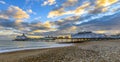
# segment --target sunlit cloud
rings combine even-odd
[[[33,23],[31,27],[33,28],[32,31],[32,32],[36,33],[35,32],[39,33],[44,32],[56,31],[58,29],[53,26],[55,26],[54,23],[50,22],[51,21],[47,21],[43,23],[41,22],[34,24]]]
[[[10,6],[5,10],[1,10],[0,13],[0,17],[1,23],[0,21],[1,26],[5,27],[3,28],[8,28],[6,27],[17,29],[19,30],[21,27],[22,24],[20,23],[24,22],[24,19],[28,19],[29,18],[29,14],[28,14],[23,10],[20,8],[16,6]],[[19,25],[20,25],[20,26],[19,27]],[[18,29],[18,28],[19,28],[19,29]]]
[[[47,21],[43,23],[39,22],[38,23],[33,25],[33,26],[38,27],[40,27],[44,29],[48,29],[52,27],[52,23],[51,25],[50,21]]]
[[[18,25],[22,22],[24,21],[22,20],[18,19],[15,21],[16,25]]]
[[[14,18],[19,19],[29,18],[29,15],[24,11],[18,7],[14,6],[10,6],[8,9],[8,11],[11,11],[9,12],[13,11],[12,12],[15,11]]]
[[[60,8],[56,10],[51,11],[48,15],[48,18],[52,18],[61,16],[66,15],[71,15],[69,14],[77,15],[81,15],[85,13],[85,8],[86,8],[91,4],[88,2],[86,3],[85,3],[82,5],[73,10],[68,10],[67,12],[64,8]]]
[[[32,9],[28,9],[26,12],[30,14],[34,14],[35,15],[37,13],[33,12],[33,10]]]
[[[106,7],[102,8],[102,12],[106,12],[108,9],[109,8]]]
[[[105,34],[106,32],[106,30],[100,30],[98,31],[94,31],[97,33],[101,34]]]
[[[0,16],[1,18],[5,16],[5,18],[10,18],[8,19],[12,18],[17,19],[22,19],[29,18],[29,15],[24,11],[18,7],[16,6],[11,6],[9,7],[8,8],[8,9],[4,11],[0,11]]]
[[[49,28],[51,28],[53,26],[52,23],[48,22],[50,21],[45,21],[47,22],[43,23],[43,26]]]
[[[49,32],[45,30],[34,30],[33,33],[38,33],[45,32]]]
[[[84,2],[82,6],[80,6],[73,11],[76,15],[80,15],[84,13],[85,12],[85,8],[87,8],[90,4],[90,2],[86,2],[85,4]]]
[[[43,6],[48,5],[52,5],[56,3],[56,0],[48,0],[44,1],[45,2],[41,5]]]
[[[117,1],[119,0],[96,0],[95,5],[96,3],[95,9],[94,7],[93,13],[97,12],[100,13],[101,12],[105,12],[109,10],[108,7],[109,7],[115,3],[119,2]]]
[[[108,6],[117,2],[119,0],[96,0],[96,5],[99,7],[103,7]]]
[[[97,30],[99,31],[94,31],[95,33],[104,34],[110,35],[113,34],[111,35],[119,34],[120,33],[119,30]]]
[[[59,8],[61,9],[54,10],[49,13],[47,17],[50,18],[56,17],[59,16],[66,14],[64,11],[64,8]]]

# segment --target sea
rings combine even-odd
[[[55,42],[50,42],[44,41],[46,42],[40,41],[19,41],[5,40],[0,40],[0,53],[3,53],[17,51],[24,50],[37,49],[49,48],[60,47],[69,46],[73,44],[59,44]]]

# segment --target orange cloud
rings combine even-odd
[[[62,8],[52,11],[48,14],[48,18],[59,17],[60,16],[72,14],[79,15],[83,14],[85,10],[83,9],[87,8],[90,4],[91,3],[87,2],[82,5],[73,10],[65,11],[64,8]]]
[[[19,19],[15,21],[16,25],[18,25],[22,22],[24,21]]]
[[[22,22],[24,21],[22,20],[29,18],[29,14],[28,14],[23,10],[20,8],[16,6],[9,6],[7,10],[1,11],[0,12],[0,18],[5,19],[12,19],[10,18],[14,19],[16,24],[18,24]]]
[[[78,14],[79,15],[83,14],[85,10],[83,10],[91,4],[89,2],[85,2],[87,3],[84,3],[84,5],[80,6],[73,11],[75,15],[76,14],[77,15]]]
[[[37,28],[41,28],[42,30],[51,31],[58,30],[54,27],[55,25],[55,24],[49,21],[45,21],[47,22],[41,23],[40,22],[31,26],[33,26],[33,27]]]
[[[100,30],[98,31],[94,31],[97,33],[103,34],[107,32],[104,30]]]
[[[48,21],[46,21],[43,25],[44,27],[51,28],[52,26],[52,24]]]
[[[46,17],[51,18],[63,15],[65,14],[64,8],[59,8],[61,9],[51,11],[48,15],[48,16]]]
[[[9,18],[11,18],[11,17],[15,19],[16,26],[17,25],[18,25],[25,20],[22,19],[26,19],[29,18],[29,14],[28,14],[23,10],[20,8],[16,6],[10,6],[7,11],[7,12],[9,15]],[[8,16],[8,15],[7,15],[7,16]]]
[[[46,23],[39,23],[33,26],[37,27],[41,27],[45,29],[39,29],[32,31],[32,33],[36,33],[47,32],[52,31],[56,31],[58,29],[51,27],[54,25],[48,21],[44,22]]]
[[[29,18],[29,15],[24,11],[18,7],[16,6],[10,6],[8,9],[9,12],[14,12],[14,16],[12,16],[16,19],[20,19]]]
[[[45,32],[49,32],[46,30],[34,30],[33,33]]]
[[[97,0],[96,3],[98,7],[101,7],[108,6],[117,2],[119,0]]]
[[[96,0],[95,5],[96,3],[95,9],[94,7],[93,11],[90,12],[95,13],[105,12],[108,11],[108,6],[109,6],[119,1],[117,0]]]
[[[102,12],[106,12],[108,9],[109,8],[106,7],[102,8]]]
[[[74,26],[70,27],[71,32],[72,31],[74,31],[78,28],[75,26]]]

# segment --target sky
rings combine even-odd
[[[118,0],[0,0],[0,35],[13,35],[23,33],[25,33],[29,35],[40,35],[44,34],[48,35],[53,34],[60,34],[75,33],[83,31],[92,31],[98,33],[113,34],[120,33],[120,12],[120,1]]]

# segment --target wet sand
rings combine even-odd
[[[120,40],[108,40],[104,41],[95,41],[80,43],[75,43],[73,46],[65,47],[50,48],[44,49],[31,50],[17,51],[16,52],[4,53],[0,54],[0,62],[120,62]]]

